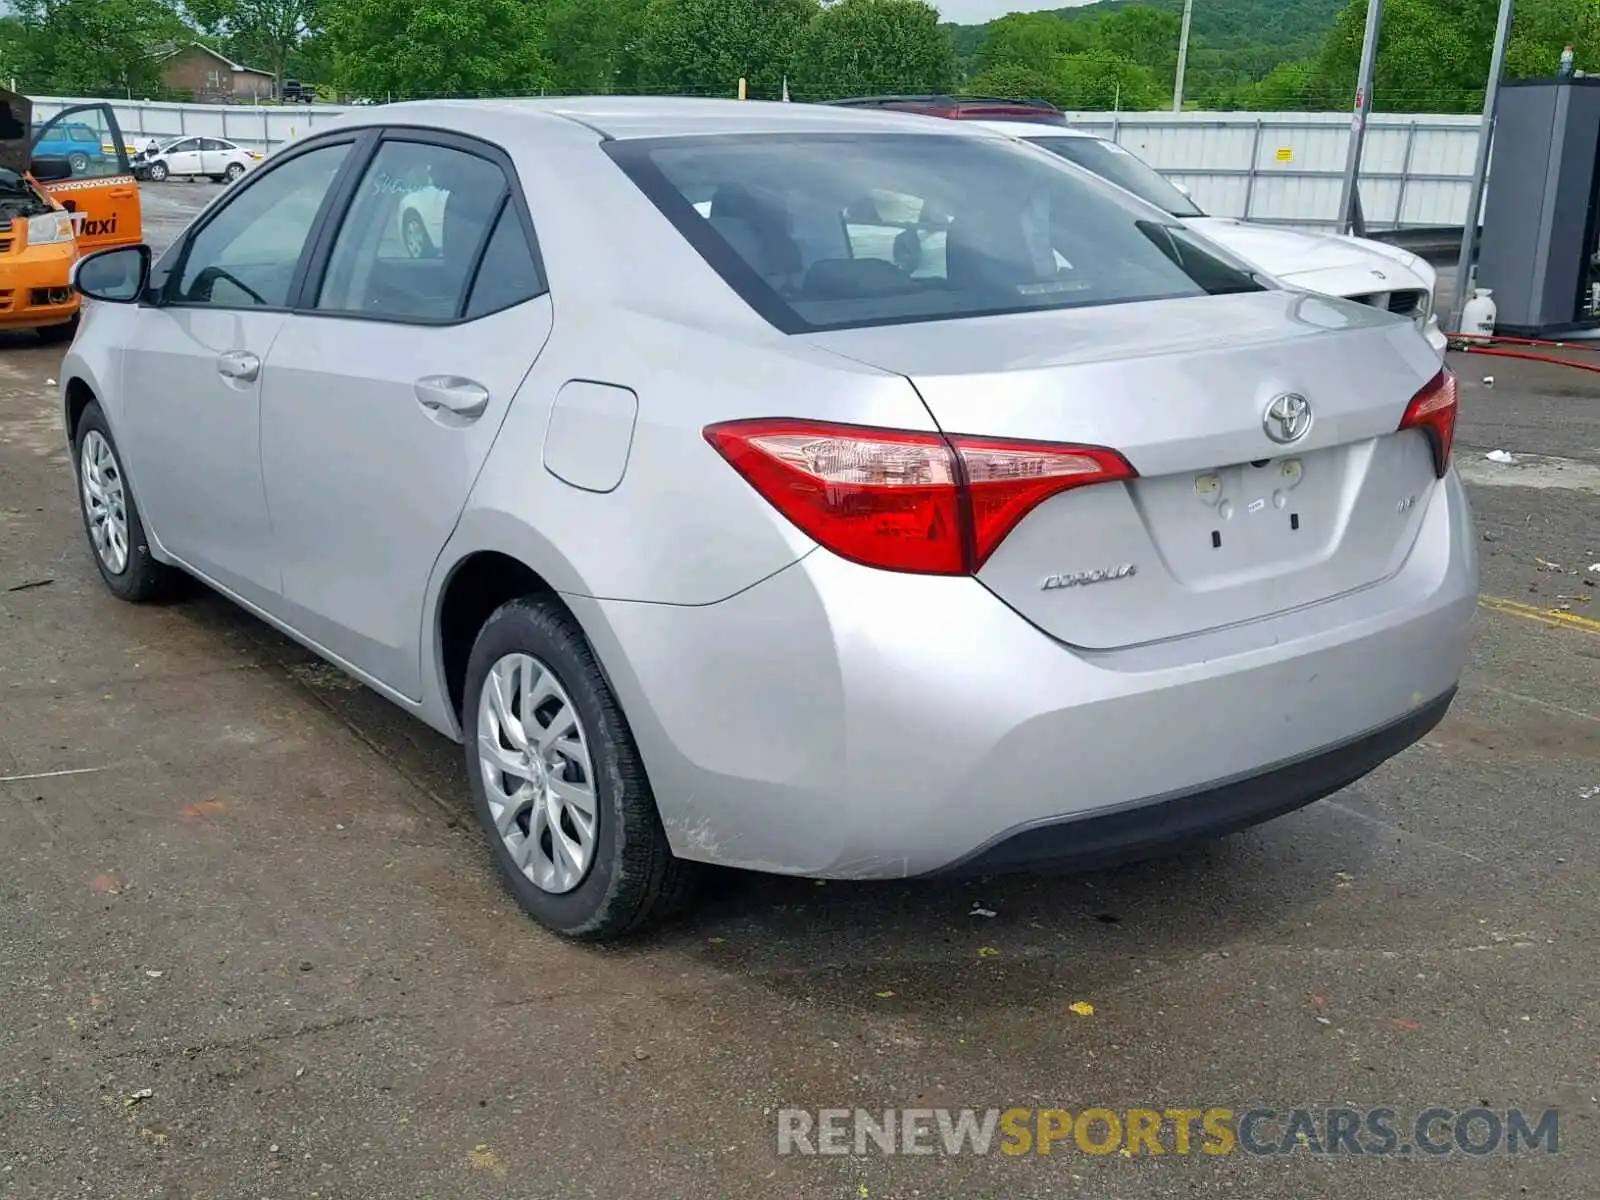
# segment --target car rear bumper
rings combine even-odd
[[[890,878],[1074,857],[1079,848],[1095,858],[1241,828],[1344,787],[1427,732],[1447,708],[1465,657],[1477,583],[1476,551],[1465,493],[1453,473],[1432,495],[1419,540],[1401,571],[1381,584],[1275,618],[1127,650],[1086,652],[1065,647],[1026,622],[974,580],[906,576],[854,566],[820,550],[731,599],[701,608],[569,598],[605,667],[640,746],[669,838],[680,856],[738,867],[828,878]]]
[[[1443,719],[1456,695],[1455,688],[1406,716],[1339,745],[1232,780],[1091,815],[1050,820],[1012,832],[934,874],[967,876],[1004,874],[1044,863],[1056,866],[1101,866],[1244,829],[1303,807],[1347,787],[1426,735]]]

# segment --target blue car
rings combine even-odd
[[[32,150],[33,157],[59,157],[69,160],[74,176],[86,173],[91,163],[106,161],[100,132],[90,124],[78,122],[63,122],[50,127],[46,138],[35,143]],[[32,135],[37,138],[43,126],[34,125]]]

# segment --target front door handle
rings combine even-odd
[[[259,358],[251,352],[241,350],[222,353],[217,360],[217,370],[223,377],[244,382],[254,381],[258,376],[261,364]]]
[[[453,375],[439,375],[420,378],[414,384],[415,396],[423,408],[431,412],[446,412],[465,419],[474,419],[482,415],[488,406],[490,394],[486,388],[474,381]]]

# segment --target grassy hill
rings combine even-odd
[[[1281,62],[1314,57],[1347,0],[1201,0],[1193,8],[1189,70],[1214,78],[1241,77],[1258,80]],[[1136,4],[1181,13],[1183,0],[1102,0],[1093,4],[1056,10],[1054,14],[1068,21],[1091,20]],[[970,68],[972,57],[987,30],[987,25],[949,25],[958,60],[964,71]]]

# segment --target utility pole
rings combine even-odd
[[[1472,296],[1477,274],[1476,256],[1479,231],[1479,220],[1495,125],[1499,86],[1512,23],[1514,0],[1501,0],[1495,41],[1491,58],[1475,165],[1464,224],[1460,253],[1457,267],[1455,293],[1449,320],[1450,331],[1459,331],[1465,304]]]
[[[1381,23],[1382,0],[1368,0],[1364,39],[1353,111],[1347,159],[1339,210],[1339,233],[1349,233],[1353,222],[1359,173],[1367,122],[1371,109],[1372,84]]]
[[[1173,110],[1176,114],[1182,111],[1185,72],[1192,16],[1193,0],[1185,0],[1182,18],[1180,41],[1174,87]]]

